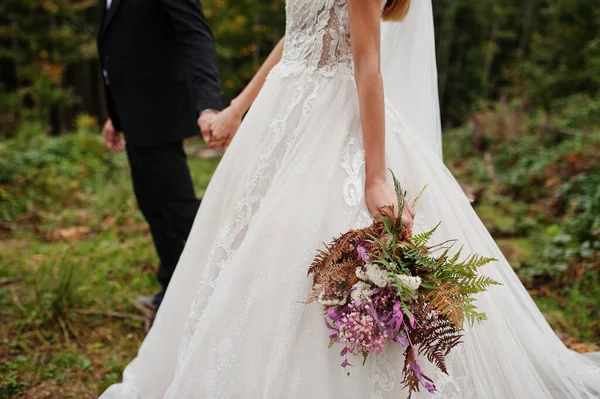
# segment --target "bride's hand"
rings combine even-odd
[[[215,116],[211,125],[212,135],[208,145],[214,149],[220,149],[229,145],[236,133],[241,123],[243,114],[239,112],[231,105]]]
[[[398,212],[397,199],[395,191],[386,181],[380,181],[382,182],[371,183],[366,185],[365,196],[366,203],[369,210],[372,215],[377,218],[380,218],[381,208],[392,205],[396,216]],[[415,215],[414,211],[408,202],[405,202],[402,217],[403,226],[412,232],[413,220]]]

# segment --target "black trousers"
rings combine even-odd
[[[189,234],[200,203],[196,197],[182,141],[177,141],[148,147],[127,143],[127,153],[130,165],[134,191],[139,208],[149,225],[154,243],[160,262],[157,277],[164,291],[167,287],[172,276]]]

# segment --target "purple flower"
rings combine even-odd
[[[401,308],[401,303],[398,301],[396,301],[393,307],[393,316],[395,320],[394,332],[398,332],[399,330],[402,325],[404,317],[404,314]]]
[[[420,382],[430,393],[434,393],[436,390],[436,388],[433,382],[430,378],[423,374],[419,366],[416,361],[414,362],[409,362],[409,363],[415,374],[418,378]]]
[[[356,247],[358,255],[357,259],[367,262],[371,260],[371,258],[364,244],[367,241],[360,241]]]

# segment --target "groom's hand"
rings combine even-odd
[[[197,121],[199,127],[203,138],[206,143],[210,146],[210,144],[212,137],[212,131],[211,126],[215,118],[218,114],[218,111],[212,110],[204,110],[200,115]]]
[[[112,120],[108,119],[105,123],[102,130],[102,134],[106,148],[111,151],[118,152],[125,150],[125,141],[122,132],[117,132],[113,125]]]
[[[243,113],[239,112],[232,104],[216,116],[211,124],[211,140],[209,144],[210,147],[216,149],[222,149],[226,147],[230,144],[241,124]]]

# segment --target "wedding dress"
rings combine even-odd
[[[187,244],[157,317],[137,356],[125,370],[122,383],[109,387],[101,399],[234,399],[375,399],[407,397],[401,383],[402,355],[399,345],[390,345],[382,355],[370,356],[365,365],[356,358],[349,377],[340,365],[339,350],[328,349],[328,334],[319,305],[302,303],[309,297],[311,282],[306,272],[318,248],[340,233],[372,223],[364,201],[364,158],[357,92],[354,80],[346,0],[288,0],[285,47],[281,61],[272,71],[211,181]],[[416,210],[415,233],[443,222],[431,242],[458,239],[468,250],[500,259],[481,271],[503,284],[479,296],[477,306],[487,313],[489,320],[465,331],[464,341],[449,357],[449,375],[437,373],[423,361],[425,372],[435,378],[437,393],[420,392],[414,398],[525,398],[600,398],[600,371],[595,360],[569,351],[554,334],[438,155],[405,121],[402,109],[392,109],[388,102],[386,113],[386,162],[413,196],[428,184]]]

